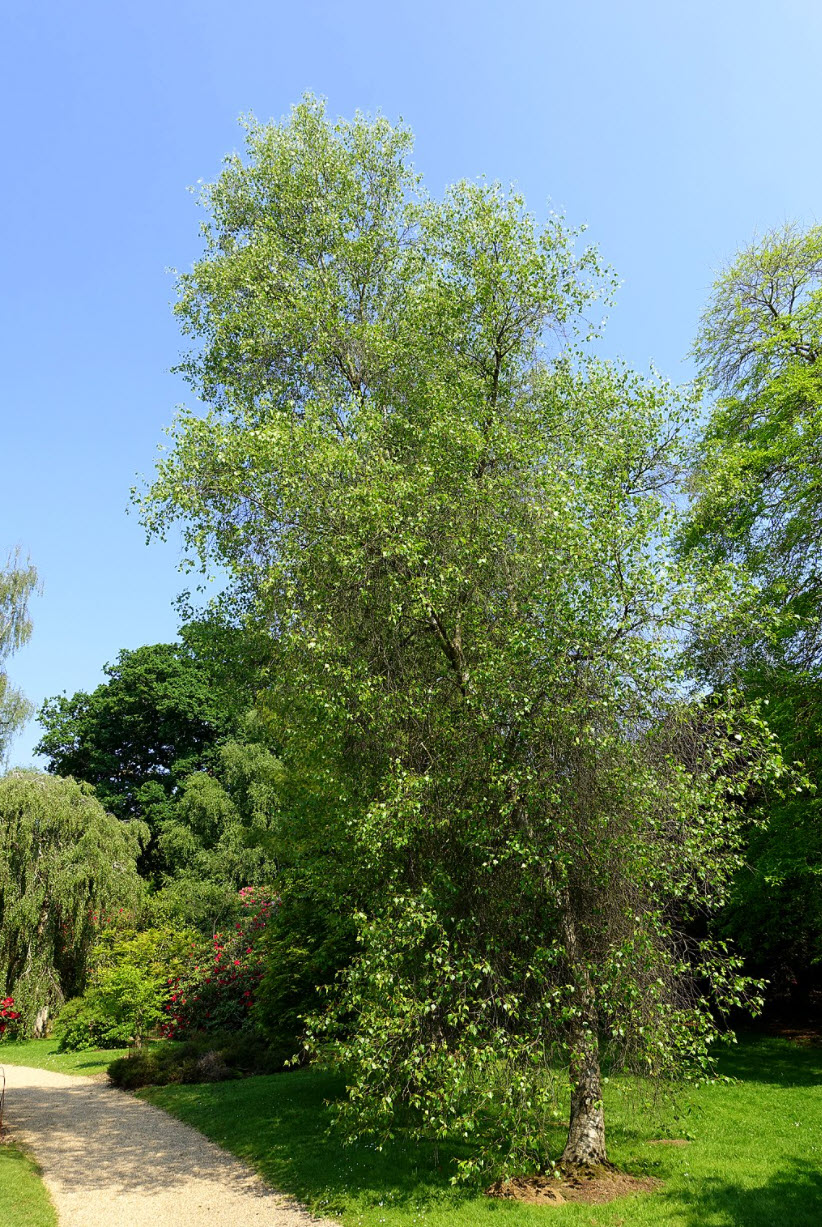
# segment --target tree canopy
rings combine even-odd
[[[679,649],[698,589],[705,632],[728,612],[722,569],[694,571],[669,548],[681,451],[677,432],[691,402],[664,383],[585,356],[588,316],[613,279],[561,218],[538,226],[518,196],[490,183],[459,183],[432,200],[410,168],[410,134],[380,118],[330,123],[321,104],[308,98],[280,125],[247,124],[246,157],[230,157],[218,181],[204,189],[206,253],[181,280],[178,315],[196,345],[182,367],[209,411],[182,414],[142,509],[149,532],[182,520],[192,565],[225,567],[234,582],[227,599],[270,632],[279,663],[266,695],[292,773],[311,762],[314,789],[353,847],[359,875],[377,884],[357,916],[360,947],[324,1020],[352,1074],[351,1111],[356,1128],[388,1128],[401,1103],[424,1134],[471,1129],[483,1102],[493,1118],[492,1153],[545,1160],[531,1125],[550,1091],[552,1051],[564,1053],[573,1092],[566,1161],[593,1164],[605,1159],[599,1049],[659,1076],[701,1066],[717,1024],[710,1000],[725,1010],[744,996],[744,984],[720,943],[688,939],[687,920],[719,906],[738,856],[740,800],[752,781],[779,769],[773,741],[756,715],[733,698],[701,701],[688,691]],[[513,1075],[494,1085],[493,1069]]]
[[[822,502],[818,480],[822,441],[822,226],[802,231],[790,225],[768,234],[739,253],[715,284],[694,349],[703,377],[719,395],[700,443],[693,483],[693,508],[686,537],[687,546],[715,558],[734,560],[757,584],[750,597],[752,616],[749,633],[728,645],[731,666],[745,662],[749,647],[755,660],[815,670],[822,664],[820,537],[822,530]]]
[[[87,960],[100,924],[120,909],[133,907],[140,897],[141,884],[134,867],[144,829],[137,823],[122,823],[106,812],[88,787],[71,780],[56,779],[35,771],[13,771],[0,779],[0,995],[12,994],[29,1030],[37,1015],[51,1010],[83,987]]]
[[[56,775],[69,776],[92,785],[100,802],[120,819],[140,818],[149,825],[151,839],[143,859],[145,871],[159,871],[162,859],[158,841],[164,824],[172,820],[182,783],[192,772],[203,770],[215,761],[216,746],[228,737],[239,717],[234,693],[219,684],[214,669],[184,643],[150,645],[120,652],[116,663],[104,666],[108,680],[91,692],[47,699],[38,717],[45,732],[35,750],[49,759],[48,770]]]

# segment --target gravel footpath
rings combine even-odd
[[[340,1227],[329,1220],[315,1218],[293,1201],[269,1188],[255,1173],[194,1130],[147,1103],[115,1089],[99,1078],[73,1076],[22,1066],[6,1065],[5,1129],[35,1156],[56,1209],[61,1227],[215,1227],[237,1223],[237,1227]]]

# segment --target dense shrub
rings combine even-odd
[[[246,1033],[228,1033],[210,1032],[195,1035],[182,1042],[160,1042],[132,1052],[126,1057],[118,1058],[108,1067],[108,1075],[113,1084],[124,1089],[134,1089],[141,1086],[217,1081],[257,1074],[279,1073],[290,1054],[284,1049],[271,1048],[261,1037]]]
[[[249,887],[240,892],[243,909],[242,918],[235,923],[233,932],[214,934],[210,954],[189,973],[168,979],[169,998],[161,1034],[168,1039],[184,1039],[198,1032],[249,1030],[253,1027],[251,1012],[262,975],[264,956],[260,940],[276,901],[270,894]]]
[[[55,1026],[59,1051],[77,1051],[86,1049],[119,1047],[141,1043],[145,1037],[157,1028],[163,1017],[164,995],[162,988],[153,977],[130,965],[102,971],[97,981],[82,998],[76,998],[66,1003]]]
[[[136,932],[131,930],[123,932],[111,927],[103,931],[96,949],[89,987],[83,997],[70,1000],[62,1009],[55,1028],[60,1051],[74,1051],[104,1047],[120,1047],[137,1044],[156,1031],[165,1018],[170,994],[170,981],[179,976],[192,959],[202,955],[205,946],[194,932],[169,926]]]
[[[263,970],[252,1014],[255,1025],[270,1042],[289,1044],[295,1052],[304,1029],[303,1019],[321,1009],[325,999],[322,988],[333,984],[340,970],[349,963],[357,948],[355,927],[349,914],[333,907],[323,892],[302,889],[287,892],[261,939]]]

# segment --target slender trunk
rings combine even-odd
[[[570,1059],[571,1103],[568,1139],[561,1160],[564,1165],[592,1166],[607,1163],[595,993],[584,957],[579,945],[575,921],[569,897],[566,893],[562,922],[567,956],[575,985],[574,1002],[575,1012],[569,1035]]]
[[[599,1049],[596,994],[578,935],[575,913],[568,884],[558,888],[561,927],[570,974],[574,985],[574,1016],[569,1028],[571,1101],[568,1137],[561,1162],[569,1166],[594,1166],[607,1163]],[[515,793],[513,799],[518,808],[521,823],[531,841],[535,842],[532,828],[524,807],[518,807]],[[543,865],[540,871],[547,888],[554,892],[549,870]]]
[[[568,1137],[562,1157],[562,1164],[580,1166],[592,1166],[607,1163],[598,1040],[596,1033],[584,1025],[575,1023],[571,1040],[570,1074],[572,1087],[570,1117]]]

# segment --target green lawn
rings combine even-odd
[[[56,1227],[57,1217],[47,1192],[40,1178],[35,1164],[16,1147],[5,1141],[0,1141],[0,1223],[15,1227]]]
[[[716,1084],[694,1090],[681,1098],[676,1117],[669,1116],[665,1127],[634,1110],[615,1087],[609,1094],[609,1142],[612,1161],[630,1172],[657,1176],[665,1182],[660,1193],[623,1199],[606,1206],[530,1207],[496,1201],[449,1186],[448,1154],[441,1152],[438,1171],[428,1150],[397,1144],[381,1152],[364,1145],[345,1149],[324,1132],[328,1117],[325,1101],[341,1091],[339,1080],[317,1069],[219,1084],[155,1088],[140,1093],[256,1166],[273,1185],[296,1195],[318,1212],[339,1216],[348,1227],[411,1227],[480,1227],[484,1223],[518,1227],[575,1224],[629,1227],[818,1227],[822,1220],[822,1049],[802,1049],[782,1040],[751,1039],[725,1055],[722,1069],[739,1080],[736,1085]],[[652,1138],[692,1136],[685,1147],[648,1146]],[[558,1128],[555,1152],[560,1152],[564,1136]]]
[[[125,1049],[59,1053],[57,1047],[57,1041],[53,1039],[44,1039],[16,1042],[5,1042],[0,1045],[0,1065],[25,1065],[68,1074],[89,1075],[105,1072],[109,1064],[118,1057],[125,1055]]]

